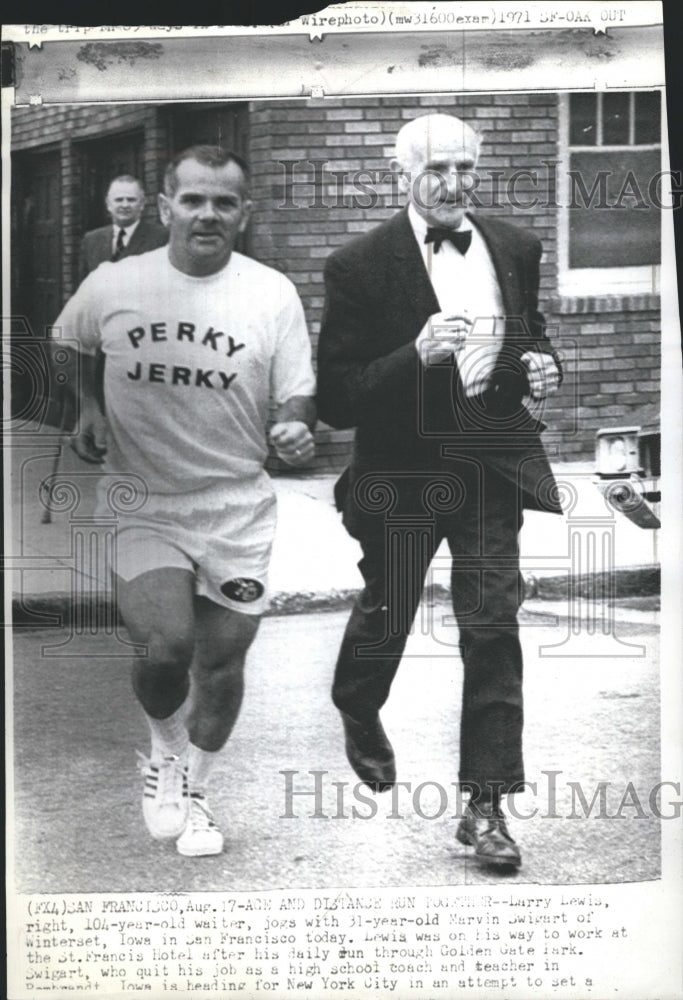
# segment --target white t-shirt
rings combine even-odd
[[[280,273],[234,251],[225,269],[209,277],[192,277],[172,267],[166,246],[148,253],[101,265],[87,277],[55,322],[80,351],[93,355],[99,346],[106,356],[105,397],[110,436],[104,470],[142,475],[151,494],[182,494],[260,475],[267,453],[265,429],[271,397],[278,406],[293,396],[312,396],[315,388],[310,345],[302,306],[292,282]]]

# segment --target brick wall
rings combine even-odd
[[[145,106],[110,105],[67,107],[58,106],[50,107],[35,106],[15,108],[12,113],[12,151],[33,149],[71,138],[78,139],[97,138],[120,131],[127,131],[144,126],[149,111]]]
[[[592,456],[596,432],[600,427],[639,424],[639,409],[648,404],[660,404],[660,344],[661,324],[658,295],[638,295],[625,298],[615,296],[551,301],[550,320],[559,325],[561,345],[572,362],[568,367],[561,398],[572,405],[549,407],[547,420],[555,439],[560,438],[558,453],[568,459]]]

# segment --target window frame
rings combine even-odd
[[[573,152],[589,153],[604,150],[622,151],[631,149],[646,150],[659,150],[661,159],[663,143],[602,145],[570,145],[570,91],[559,95],[558,122],[558,150],[561,167],[558,185],[558,288],[560,296],[578,297],[576,296],[659,294],[661,286],[661,252],[659,263],[650,265],[576,268],[569,267],[569,243],[570,157]],[[662,119],[660,135],[664,136],[665,120],[664,100],[660,103]],[[630,137],[634,135],[635,119],[633,116],[629,124]],[[600,109],[602,102],[598,101],[598,128],[601,120]],[[624,89],[616,92],[634,93],[638,91]]]

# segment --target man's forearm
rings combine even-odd
[[[312,397],[304,396],[293,396],[277,408],[275,422],[278,423],[284,423],[294,421],[300,421],[306,424],[311,432],[314,430],[317,418],[315,402]]]
[[[72,349],[68,349],[67,378],[64,384],[65,390],[72,399],[78,412],[93,406],[100,410],[96,386],[96,358]]]
[[[73,401],[76,419],[75,428],[71,436],[71,448],[85,461],[92,464],[101,464],[107,451],[107,422],[101,408],[96,388],[96,358],[70,349],[69,353],[67,379],[64,388]]]

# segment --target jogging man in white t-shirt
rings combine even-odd
[[[77,343],[80,357],[80,419],[73,446],[85,461],[103,463],[105,471],[140,486],[119,517],[114,570],[119,611],[133,640],[145,647],[133,664],[133,687],[152,731],[150,759],[143,759],[143,815],[154,838],[176,838],[179,853],[192,856],[221,853],[224,841],[206,800],[208,777],[218,752],[228,739],[241,707],[245,655],[255,636],[266,599],[267,571],[275,525],[275,493],[263,467],[267,453],[266,426],[271,398],[277,407],[270,438],[280,458],[296,467],[313,458],[314,388],[310,346],[302,306],[292,283],[280,273],[234,251],[235,238],[246,228],[251,208],[247,167],[239,157],[212,147],[192,147],[169,164],[159,202],[161,218],[169,230],[169,246],[99,268],[85,280],[55,323]],[[96,349],[105,353],[105,415],[96,402],[93,374]]]

